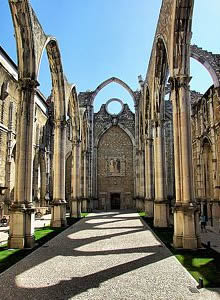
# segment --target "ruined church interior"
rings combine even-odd
[[[144,212],[153,219],[154,226],[159,228],[174,227],[173,244],[175,248],[196,249],[201,246],[199,216],[204,214],[211,226],[218,227],[220,219],[220,56],[191,43],[193,7],[193,0],[163,0],[152,48],[151,55],[146,74],[137,78],[138,88],[134,90],[119,77],[104,78],[94,90],[78,91],[77,86],[70,83],[64,73],[61,56],[62,52],[55,37],[46,34],[28,0],[15,1],[9,0],[11,15],[14,28],[17,48],[18,64],[13,61],[2,47],[0,47],[0,216],[10,218],[8,244],[10,248],[32,248],[34,244],[34,224],[36,216],[51,214],[51,227],[66,227],[66,215],[76,219],[83,213],[120,210]],[[190,58],[200,62],[214,81],[204,94],[190,90]],[[119,98],[108,98],[100,107],[98,111],[94,111],[94,103],[98,94],[111,83],[117,84],[128,92],[133,102],[132,107]],[[50,97],[43,96],[38,80],[38,75],[42,54],[46,50],[51,74],[52,89]],[[111,110],[111,106],[116,103],[119,107],[117,114]]]

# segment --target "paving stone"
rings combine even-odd
[[[220,290],[196,289],[197,283],[169,251],[154,235],[146,225],[140,219],[137,213],[110,212],[91,214],[46,243],[46,247],[41,247],[0,275],[0,299],[74,299],[117,300],[138,299],[173,300],[198,299],[215,300],[220,299]]]

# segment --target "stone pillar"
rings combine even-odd
[[[145,174],[144,170],[145,162],[145,155],[144,150],[140,150],[139,153],[140,160],[139,160],[140,176],[140,196],[143,200],[144,199],[145,189]]]
[[[164,133],[164,127],[163,120],[156,120],[154,128],[154,153],[155,175],[155,190],[154,213],[154,227],[167,227],[169,218],[169,206],[167,201],[166,184],[165,160],[165,156]]]
[[[79,144],[77,156],[77,199],[78,203],[77,207],[78,211],[78,215],[80,218],[81,214],[81,210],[82,202],[81,204],[82,198],[82,179],[81,181],[82,173],[82,153],[81,148],[82,144],[80,142]]]
[[[3,214],[9,214],[9,210],[8,212],[9,207],[11,204],[13,199],[11,199],[12,183],[12,165],[13,157],[12,159],[13,143],[14,136],[13,131],[13,114],[14,107],[13,102],[10,102],[9,111],[8,129],[7,140],[7,153],[6,172],[6,183],[7,189],[5,193],[6,195],[4,199],[4,207]]]
[[[147,139],[146,138],[145,147],[145,211],[148,217],[153,217],[154,215],[154,198],[153,171],[153,139],[151,138]]]
[[[66,211],[65,188],[65,160],[66,138],[66,120],[54,120],[54,146],[53,169],[54,176],[53,181],[53,200],[51,225],[54,227],[59,227],[66,226]]]
[[[79,143],[76,139],[74,142],[73,140],[72,151],[72,167],[71,186],[71,201],[70,205],[71,217],[77,218],[79,217],[78,200],[78,190],[77,186],[78,182],[77,178],[78,174],[78,161]]]
[[[198,220],[198,209],[194,199],[193,188],[192,157],[191,125],[190,120],[190,105],[189,85],[190,77],[182,75],[178,77],[171,79],[171,86],[172,90],[171,94],[171,98],[173,106],[173,118],[174,140],[175,170],[176,202],[174,212],[174,246],[177,247],[189,249],[194,249],[200,247],[200,242]]]
[[[26,247],[30,248],[33,247],[35,242],[34,237],[34,214],[35,210],[32,203],[32,185],[33,163],[33,130],[35,107],[35,100],[34,100],[36,88],[39,85],[38,82],[29,78],[19,80],[20,90],[20,99],[18,109],[17,134],[16,157],[15,185],[14,202],[11,207],[10,212],[10,224],[8,244],[9,248],[22,248]]]
[[[136,208],[138,208],[137,198],[139,197],[139,189],[140,179],[139,168],[138,151],[139,133],[139,112],[138,114],[139,109],[138,104],[135,104],[135,154],[136,156],[134,162],[136,162],[135,167],[135,175],[137,176],[134,176],[135,180],[135,185],[134,183],[135,189],[134,194],[134,198],[136,198]]]
[[[84,163],[83,170],[83,195],[82,210],[83,212],[87,212],[88,210],[88,174],[88,152],[86,151],[84,151],[83,156],[83,165]]]

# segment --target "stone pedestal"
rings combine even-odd
[[[52,213],[51,226],[54,227],[65,227],[67,225],[66,218],[66,202],[56,203],[58,202],[54,203],[53,204],[52,209]]]
[[[34,247],[35,243],[34,234],[34,225],[35,215],[34,217],[35,209],[32,207],[27,207],[26,208],[24,204],[21,204],[17,205],[13,205],[11,209],[10,210],[10,225],[9,234],[8,247],[11,248],[17,248],[21,249],[26,248],[30,248]]]
[[[185,203],[187,204],[177,205],[175,206],[174,217],[174,230],[175,228],[173,242],[175,248],[194,249],[196,249],[200,247],[201,247],[200,233],[200,229],[198,225],[199,224],[198,219],[199,218],[198,213],[198,209],[196,205],[197,204],[189,203]]]
[[[154,204],[154,227],[158,227],[163,228],[168,227],[169,223],[169,203],[168,205],[167,201],[161,201],[159,202],[155,201]]]
[[[137,211],[144,211],[144,199],[143,198],[139,196],[140,197],[136,197],[136,207]]]
[[[174,229],[173,244],[175,248],[182,248],[183,242],[182,244],[183,234],[183,229],[184,217],[183,212],[178,205],[177,203],[174,209]]]
[[[81,207],[82,211],[83,212],[88,212],[88,199],[87,198],[83,198],[82,201],[82,209]]]
[[[145,199],[145,212],[148,218],[149,217],[153,217],[154,215],[154,203],[153,199]]]
[[[70,202],[70,210],[71,214],[69,215],[73,218],[77,218],[80,217],[79,212],[78,203],[78,199],[76,198],[72,198]]]

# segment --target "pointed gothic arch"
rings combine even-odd
[[[137,101],[135,95],[135,94],[129,86],[129,85],[125,83],[125,82],[120,79],[116,77],[112,77],[102,82],[95,90],[92,94],[92,99],[91,104],[93,104],[94,100],[97,95],[103,88],[112,83],[116,83],[123,87],[124,89],[128,91],[128,92],[131,96],[134,102],[134,107],[137,103]]]

